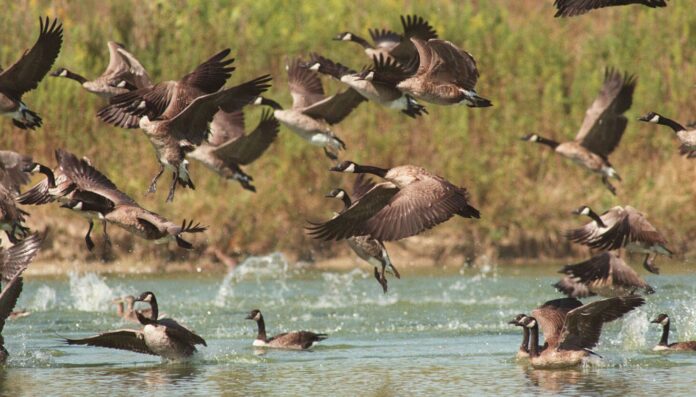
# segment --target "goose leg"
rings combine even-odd
[[[102,221],[103,225],[103,233],[105,244],[109,245],[110,247],[112,244],[110,238],[107,232],[107,223],[106,221]]]
[[[603,183],[612,194],[616,196],[616,191],[615,187],[611,184],[606,176],[602,176],[602,181]]]
[[[659,269],[654,263],[654,258],[650,259],[650,254],[646,254],[643,265],[646,270],[654,274],[659,274]]]
[[[386,280],[383,275],[382,273],[382,276],[377,268],[378,267],[374,267],[374,275],[379,284],[382,286],[384,294],[385,293],[387,292],[387,285]]]
[[[338,158],[337,154],[335,154],[329,151],[327,147],[325,147],[323,148],[326,156],[332,160],[337,160]]]
[[[91,232],[93,228],[94,225],[92,220],[90,218],[89,222],[89,226],[85,239],[86,244],[89,251],[92,251],[95,245],[91,238]]]
[[[178,169],[173,172],[173,177],[169,192],[167,197],[166,202],[173,202],[175,192],[178,181],[179,175]]]
[[[164,172],[165,168],[164,165],[160,164],[160,168],[158,172],[152,180],[147,192],[147,194],[150,194],[155,192],[158,179],[161,177]]]

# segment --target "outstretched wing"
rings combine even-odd
[[[70,345],[83,345],[124,350],[140,353],[154,355],[158,355],[148,348],[144,340],[144,336],[142,331],[123,329],[104,333],[91,337],[79,339],[65,339],[65,342]]]
[[[246,165],[251,163],[260,157],[270,146],[277,137],[280,125],[277,119],[273,115],[273,111],[267,110],[262,114],[260,122],[253,132],[234,140],[229,141],[216,148],[214,152],[216,156],[224,161],[230,161],[240,165]]]

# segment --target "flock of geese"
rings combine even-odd
[[[160,166],[147,191],[153,193],[165,170],[173,174],[166,201],[174,200],[177,187],[196,189],[188,168],[190,158],[199,161],[225,179],[237,180],[244,189],[254,191],[253,178],[240,168],[257,160],[278,136],[281,123],[336,162],[331,171],[358,174],[351,193],[336,188],[326,196],[343,201],[343,209],[329,220],[307,224],[308,234],[321,240],[346,240],[358,256],[374,266],[374,275],[384,292],[388,291],[387,273],[400,277],[383,243],[414,236],[457,216],[477,220],[482,214],[472,205],[468,190],[418,165],[403,165],[386,168],[338,159],[347,144],[331,129],[364,102],[373,102],[415,119],[429,114],[423,103],[444,106],[462,104],[475,109],[494,105],[475,91],[479,73],[474,56],[442,38],[424,18],[414,15],[401,17],[402,34],[386,29],[370,29],[371,42],[351,32],[340,33],[335,40],[360,44],[372,64],[358,71],[314,52],[308,60],[293,59],[286,68],[292,103],[290,109],[263,95],[270,86],[271,76],[262,75],[235,86],[225,87],[235,68],[228,48],[217,53],[179,79],[153,83],[142,64],[120,44],[108,42],[110,61],[102,76],[90,80],[64,67],[51,72],[51,76],[70,79],[107,102],[97,115],[104,122],[118,127],[142,130],[154,148]],[[575,366],[593,354],[591,350],[598,342],[603,324],[617,319],[646,302],[636,291],[655,292],[622,258],[621,249],[645,254],[644,268],[656,274],[655,255],[671,255],[665,237],[636,208],[618,205],[599,215],[585,205],[574,213],[591,218],[588,224],[567,232],[567,239],[599,251],[593,258],[562,268],[563,278],[554,286],[568,298],[552,300],[526,314],[517,315],[510,323],[523,328],[523,341],[518,354],[538,367]],[[122,191],[88,159],[57,148],[54,168],[36,162],[29,156],[9,151],[0,151],[0,225],[13,246],[1,252],[0,330],[14,307],[22,287],[22,274],[36,254],[44,237],[32,233],[25,223],[28,213],[17,206],[57,204],[84,217],[90,225],[84,238],[88,249],[95,247],[91,237],[95,222],[102,222],[104,241],[108,244],[107,224],[115,225],[147,240],[162,242],[173,240],[182,248],[193,248],[183,235],[204,232],[206,228],[192,221],[176,223],[146,209]],[[558,154],[599,175],[610,193],[617,194],[609,179],[622,180],[608,157],[618,146],[629,120],[623,115],[632,105],[637,78],[607,67],[602,88],[589,108],[574,141],[561,142],[532,133],[521,139],[550,147]],[[154,292],[119,300],[119,315],[143,325],[141,330],[121,329],[82,339],[65,339],[68,344],[123,349],[177,360],[190,357],[205,340],[173,319],[160,315]],[[0,72],[0,114],[10,117],[16,128],[32,130],[41,127],[44,120],[21,99],[26,92],[35,89],[56,61],[62,45],[63,29],[58,20],[40,19],[39,39],[17,62]],[[253,309],[246,318],[257,323],[258,333],[253,346],[277,348],[308,349],[328,335],[305,331],[285,333],[268,338],[262,313]],[[652,7],[666,7],[664,0],[555,0],[558,17],[579,15],[596,8],[634,3]],[[685,157],[696,158],[696,131],[652,111],[639,120],[664,125],[675,131]],[[670,318],[662,313],[653,322],[663,325],[663,335],[656,350],[696,350],[696,342],[668,344]],[[246,105],[267,106],[256,128],[247,134],[243,109]],[[333,95],[325,95],[320,75],[340,81],[347,88]],[[31,173],[44,173],[45,179],[22,193]],[[577,299],[595,295],[607,297],[584,305]],[[147,302],[149,310],[134,310],[134,302]],[[544,345],[539,342],[539,327],[544,335]]]

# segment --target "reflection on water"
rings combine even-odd
[[[6,369],[0,371],[0,395],[121,395],[176,396],[253,395],[293,396],[516,395],[609,395],[664,394],[663,385],[669,384],[669,395],[693,395],[696,355],[655,353],[650,350],[660,337],[660,328],[647,323],[658,312],[670,313],[675,326],[674,340],[696,336],[695,276],[690,274],[651,276],[649,282],[658,289],[647,304],[616,323],[608,324],[596,351],[604,357],[600,364],[569,370],[535,370],[513,359],[521,338],[520,328],[506,324],[511,317],[558,296],[550,286],[555,280],[556,268],[486,266],[417,274],[406,270],[385,296],[368,271],[320,272],[290,266],[280,253],[246,260],[226,276],[209,275],[101,277],[93,274],[73,274],[66,278],[28,279],[18,306],[32,309],[33,315],[6,324],[4,335],[11,356]],[[156,292],[162,309],[202,335],[208,343],[190,363],[164,363],[156,357],[115,350],[63,345],[59,337],[80,337],[122,327],[138,327],[117,318],[110,300],[125,293],[137,293],[147,290]],[[261,355],[251,344],[256,334],[256,325],[243,319],[250,309],[262,308],[270,334],[301,329],[329,333],[329,338],[309,353],[266,349]]]

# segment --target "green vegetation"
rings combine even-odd
[[[357,45],[331,41],[337,33],[348,30],[365,36],[369,27],[400,29],[399,14],[416,13],[430,20],[440,35],[475,55],[481,74],[477,90],[495,103],[488,109],[428,106],[430,115],[416,121],[372,104],[363,105],[335,130],[349,145],[342,158],[384,166],[409,163],[420,165],[470,189],[474,204],[483,212],[481,221],[453,220],[431,232],[474,253],[492,252],[501,256],[564,254],[568,247],[559,237],[559,231],[579,222],[568,213],[582,203],[601,209],[628,203],[642,210],[662,229],[677,252],[693,251],[696,238],[696,162],[679,157],[676,138],[667,129],[634,121],[651,109],[685,122],[694,119],[696,15],[690,2],[674,1],[667,8],[654,10],[634,6],[608,9],[571,19],[555,19],[551,1],[439,1],[424,5],[393,0],[379,2],[242,0],[234,1],[199,1],[9,2],[0,17],[0,63],[6,66],[36,40],[39,15],[57,16],[65,23],[64,47],[55,66],[64,66],[92,78],[100,73],[108,62],[107,39],[121,42],[140,59],[154,80],[176,79],[222,48],[232,48],[236,68],[229,85],[271,72],[275,84],[268,95],[287,106],[290,102],[284,69],[287,59],[314,51],[359,69],[368,60]],[[197,191],[179,191],[174,204],[164,204],[168,178],[163,178],[159,191],[151,196],[143,195],[158,166],[153,150],[141,132],[116,129],[99,122],[94,115],[103,102],[68,80],[47,77],[25,100],[44,117],[44,128],[28,134],[14,128],[8,119],[0,120],[2,147],[33,154],[36,159],[54,165],[52,150],[58,146],[91,158],[94,164],[146,207],[175,220],[193,218],[210,226],[206,241],[227,253],[260,253],[278,249],[308,258],[317,250],[343,250],[345,245],[316,243],[303,234],[304,221],[328,217],[339,205],[322,197],[331,187],[353,183],[351,177],[327,173],[330,164],[319,148],[311,147],[284,128],[270,152],[246,170],[255,178],[258,194],[243,191],[236,182],[224,181],[197,163],[191,169]],[[597,177],[553,155],[548,149],[518,140],[521,135],[534,132],[561,139],[572,139],[602,82],[604,66],[613,66],[639,76],[626,134],[612,161],[624,180],[618,185],[619,197],[611,197]],[[32,226],[51,225],[56,256],[86,255],[83,245],[84,221],[69,212],[30,208]],[[161,254],[164,250],[114,231],[116,248],[135,252],[138,257]],[[247,129],[254,126],[260,110],[249,107]],[[59,251],[67,246],[80,248],[70,255]],[[327,80],[328,93],[341,87]],[[170,252],[171,259],[182,255],[179,250]]]

